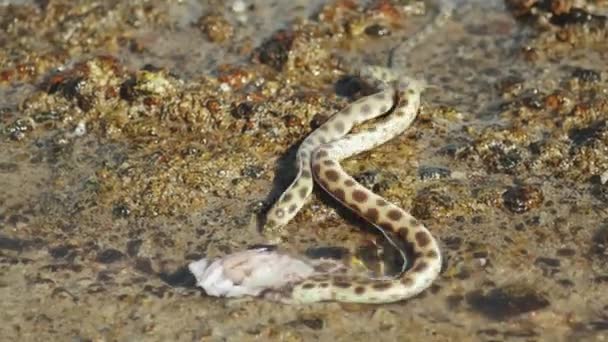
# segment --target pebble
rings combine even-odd
[[[231,8],[235,13],[242,13],[246,10],[247,6],[245,2],[240,0],[237,0],[233,2]]]
[[[511,187],[504,192],[502,196],[504,206],[513,213],[524,213],[534,208],[538,208],[543,201],[544,196],[541,188],[537,186],[525,185],[527,186],[519,186]]]
[[[96,258],[96,261],[100,263],[106,264],[113,263],[120,260],[124,258],[124,254],[121,252],[115,249],[109,248],[99,253]]]
[[[382,25],[378,24],[373,24],[373,25],[366,27],[364,31],[368,36],[375,37],[380,37],[388,36],[392,35],[390,29]]]
[[[224,82],[220,84],[220,90],[224,92],[228,92],[232,89],[229,84]]]
[[[479,290],[471,291],[465,298],[473,310],[481,313],[492,320],[501,321],[529,312],[541,310],[550,305],[549,300],[542,294],[530,288],[514,285],[501,288],[496,288],[486,292]]]
[[[86,134],[87,130],[86,129],[86,124],[84,121],[80,121],[75,128],[73,132],[73,135],[79,137],[80,137]]]

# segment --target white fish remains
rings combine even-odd
[[[279,252],[261,248],[237,252],[212,261],[205,258],[188,264],[189,271],[196,277],[198,287],[203,288],[208,295],[222,297],[259,296],[264,290],[273,289],[278,289],[291,283],[300,281],[309,277],[315,273],[313,267],[304,261]]]

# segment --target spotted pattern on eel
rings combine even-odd
[[[441,266],[441,256],[438,244],[426,227],[404,210],[372,192],[357,182],[341,168],[339,161],[388,141],[404,131],[413,121],[420,105],[420,95],[424,87],[421,82],[404,77],[397,77],[384,68],[369,68],[366,73],[384,85],[384,89],[376,94],[362,98],[334,116],[305,139],[298,151],[298,174],[295,180],[269,212],[267,224],[274,229],[288,222],[305,203],[312,190],[313,179],[335,198],[384,233],[391,231],[413,250],[415,260],[410,269],[404,271],[396,278],[370,279],[365,277],[330,274],[320,274],[277,290],[270,290],[263,294],[265,298],[290,303],[305,303],[334,300],[343,302],[380,303],[400,301],[416,295],[426,289],[439,274]],[[353,134],[347,134],[353,126],[386,113],[385,119],[369,130]]]
[[[266,217],[265,231],[272,233],[279,231],[283,226],[293,218],[306,202],[312,192],[313,184],[311,165],[311,157],[316,148],[323,144],[343,138],[354,126],[384,114],[392,108],[396,92],[394,88],[380,84],[386,88],[373,95],[365,97],[351,104],[333,116],[316,130],[306,137],[299,148],[296,156],[297,174],[293,182],[269,211]],[[346,157],[374,147],[360,142],[345,149]],[[376,80],[390,80],[390,76],[386,71],[379,68],[375,69],[370,67],[368,73]]]

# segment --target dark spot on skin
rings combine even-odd
[[[302,170],[301,177],[304,178],[311,178],[311,174],[310,171],[306,170],[304,170],[303,172]]]
[[[411,218],[409,221],[409,223],[411,227],[415,227],[418,226],[418,222],[415,218]]]
[[[289,208],[289,210],[288,208],[289,213],[293,213],[297,210],[297,206],[296,204],[292,204]]]
[[[380,107],[380,111],[383,113],[384,113],[388,111],[388,107],[385,105],[384,105]]]
[[[371,128],[367,129],[367,132],[371,132],[370,133],[378,131],[377,130],[377,128],[375,127],[369,127]]]
[[[291,193],[286,193],[288,194],[284,194],[286,195],[284,196],[282,201],[285,202],[289,202],[292,198],[293,197]]]
[[[305,289],[311,289],[315,287],[315,284],[313,283],[306,283],[302,285],[302,288]]]
[[[354,291],[355,291],[356,294],[360,295],[364,293],[365,291],[365,287],[361,286],[357,286]]]
[[[307,196],[308,192],[308,188],[306,187],[305,187],[301,189],[300,188],[299,193],[300,197],[303,199]]]
[[[317,164],[314,164],[312,168],[313,173],[317,175],[321,174],[320,173],[321,166]]]
[[[374,208],[369,208],[365,214],[366,217],[373,222],[377,221],[379,215],[379,211],[378,210]]]
[[[267,219],[266,226],[267,227],[273,227],[277,225],[276,221],[275,221],[271,219],[269,219],[268,221]]]
[[[322,283],[321,282],[319,286],[322,288],[327,288],[329,285],[329,283],[325,282]]]
[[[417,242],[420,247],[424,247],[428,245],[431,241],[427,233],[422,231],[420,231],[415,234],[415,238]]]
[[[403,216],[401,211],[396,209],[393,209],[389,211],[387,215],[391,220],[396,221],[400,220],[402,217]]]
[[[345,192],[341,189],[337,189],[333,192],[335,196],[335,197],[341,201],[344,201],[345,199]]]
[[[422,261],[418,262],[420,263],[415,264],[417,265],[411,270],[414,272],[421,272],[425,271],[428,267],[428,265],[426,262]]]
[[[330,170],[325,171],[325,176],[329,181],[333,182],[337,182],[339,179],[339,174],[337,171],[333,170],[330,169]]]
[[[279,208],[277,210],[276,208],[275,214],[277,217],[281,218],[284,216],[284,212],[283,209]]]
[[[361,109],[360,109],[363,114],[369,114],[371,110],[371,106],[369,104],[365,104],[361,106]]]
[[[351,114],[352,110],[352,105],[350,105],[348,106],[341,111],[340,114],[347,115]]]
[[[390,231],[394,231],[394,227],[391,223],[387,222],[383,222],[378,225],[385,230]]]
[[[358,278],[354,281],[359,285],[366,285],[371,283],[372,281],[368,278]]]
[[[376,283],[371,286],[376,290],[378,290],[380,291],[388,289],[392,287],[392,284],[389,282],[379,282],[381,283]]]
[[[436,259],[438,256],[437,252],[434,250],[430,250],[432,251],[428,251],[425,256],[430,259]]]
[[[351,187],[355,185],[355,182],[353,180],[349,179],[347,179],[346,181],[345,179],[344,185],[348,187]]]
[[[344,288],[349,288],[351,285],[351,283],[343,281],[334,281],[333,284],[335,287]]]
[[[340,121],[339,121],[334,124],[334,129],[339,133],[343,133],[345,129],[345,127],[344,122]]]
[[[326,275],[314,275],[316,276],[311,276],[310,279],[317,282],[324,282],[329,280],[329,277]]]
[[[327,159],[329,160],[324,160],[323,163],[325,166],[334,166],[335,164],[336,163],[332,160]]]
[[[399,227],[398,233],[402,240],[406,240],[408,239],[409,231],[407,227],[401,227],[400,229]]]
[[[328,154],[326,150],[321,150],[316,153],[315,154],[315,159],[320,159],[324,158],[328,156]]]
[[[410,286],[414,283],[412,279],[408,277],[405,277],[401,279],[401,283],[406,286]]]
[[[319,128],[321,131],[326,131],[324,132],[328,131],[329,128],[328,125],[324,125]]]
[[[396,112],[396,116],[401,117],[406,115],[406,114],[405,110],[397,110]]]
[[[383,207],[389,204],[386,201],[382,199],[377,199],[376,201],[376,205],[381,206],[379,207]]]
[[[355,190],[352,195],[353,199],[357,202],[362,203],[368,200],[368,195],[364,192],[360,190]]]

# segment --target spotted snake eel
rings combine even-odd
[[[268,291],[264,297],[275,300],[300,303],[336,300],[341,302],[382,303],[400,301],[416,295],[426,289],[439,274],[441,267],[441,256],[438,243],[424,225],[407,212],[364,187],[342,169],[338,161],[385,143],[403,132],[414,120],[420,105],[420,95],[425,86],[422,82],[405,77],[396,77],[388,68],[368,67],[363,73],[376,79],[383,88],[380,92],[360,99],[336,114],[307,137],[299,147],[296,159],[298,170],[295,180],[268,212],[265,230],[276,230],[291,220],[306,202],[312,190],[314,181],[335,198],[384,233],[390,231],[412,249],[415,259],[414,264],[397,278],[373,279],[357,276],[330,274],[316,275],[298,282],[280,291]],[[383,115],[387,116],[374,127],[357,133],[347,134],[354,126]]]
[[[408,270],[403,269],[399,276],[391,279],[371,279],[366,277],[331,274],[316,275],[292,284],[281,290],[268,291],[263,295],[268,299],[291,303],[306,303],[324,301],[367,303],[386,303],[400,301],[413,297],[428,288],[440,273],[442,261],[438,243],[425,226],[406,211],[364,187],[342,169],[339,161],[376,147],[392,139],[409,127],[415,118],[420,105],[420,96],[425,86],[423,82],[396,74],[392,69],[371,66],[363,69],[362,76],[376,84],[381,90],[377,93],[360,99],[339,112],[304,139],[297,152],[296,160],[297,172],[296,178],[267,213],[265,231],[275,233],[291,220],[305,204],[311,193],[315,181],[330,195],[374,226],[388,238],[387,232],[391,232],[413,251],[414,262]],[[403,56],[445,22],[453,13],[456,5],[450,0],[440,2],[439,10],[432,22],[411,38],[404,41],[390,51],[388,66],[403,64],[403,61],[396,61],[396,57]],[[364,131],[348,134],[354,126],[383,115],[385,120]],[[405,254],[400,250],[405,262]]]

